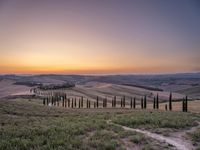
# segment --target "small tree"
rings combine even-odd
[[[68,108],[70,108],[70,97],[68,100]]]
[[[114,96],[114,101],[113,106],[116,107],[116,96]]]
[[[74,101],[72,97],[72,109],[74,106]]]
[[[43,105],[45,105],[45,98],[43,98]]]
[[[144,106],[143,99],[144,98],[141,98],[141,108],[142,110]]]
[[[147,104],[147,99],[145,94],[144,99],[144,107],[146,110]]]
[[[75,100],[74,105],[76,109],[76,97]]]
[[[188,97],[186,95],[185,102],[185,112],[189,111],[188,110]]]
[[[134,100],[133,104],[134,110],[136,107],[136,98],[134,96]]]
[[[169,109],[171,112],[172,108],[172,93],[170,91],[169,102]]]
[[[153,105],[153,109],[157,108],[156,107],[156,98],[154,97]]]
[[[97,105],[96,103],[98,109],[99,105],[99,99],[97,95],[97,102],[96,100]]]
[[[83,109],[83,95],[81,98],[81,106]]]
[[[133,106],[133,101],[131,97],[130,108],[134,107]]]
[[[156,108],[159,109],[159,97],[157,93],[156,102]]]
[[[125,107],[125,102],[126,104],[125,100],[126,102],[125,96],[123,96],[123,107]]]
[[[165,105],[165,110],[167,111],[168,110],[167,105],[166,103]]]

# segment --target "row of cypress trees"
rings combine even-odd
[[[75,108],[83,108],[84,99],[82,95],[82,97],[78,99],[74,98],[67,98],[66,94],[62,93],[56,93],[58,94],[54,94],[54,96],[43,98],[43,105],[62,106],[62,107]],[[188,97],[186,96],[182,101],[182,110],[183,112],[187,112],[188,110]],[[159,109],[159,95],[157,94],[155,98],[154,96],[153,103],[153,109]],[[147,107],[147,99],[146,95],[142,98],[141,99],[141,109],[146,109]],[[166,103],[165,108],[165,110],[167,110],[169,105],[169,109],[171,112],[172,108],[172,93],[170,93],[169,98],[169,102],[168,106]],[[125,108],[126,106],[126,98],[127,97],[123,96],[120,103],[121,108]],[[136,108],[136,98],[134,97],[135,98],[131,98],[130,104],[130,108]],[[112,107],[117,107],[117,99],[115,95],[113,100],[112,98]],[[108,107],[108,101],[106,97],[103,101],[102,107],[104,108]],[[93,103],[94,107],[95,108],[99,108],[99,98],[97,95],[96,102]],[[86,108],[91,108],[91,101],[87,99],[86,104]]]

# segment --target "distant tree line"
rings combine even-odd
[[[117,101],[117,96],[114,96],[110,102],[109,100],[109,103],[107,98],[101,98],[101,101],[99,101],[100,99],[97,95],[96,100],[97,101],[94,100],[92,101],[87,98],[82,97],[84,96],[72,98],[67,97],[66,93],[59,92],[55,93],[53,92],[48,95],[48,96],[43,98],[43,105],[60,106],[67,108],[127,108],[136,109],[136,106],[137,106],[137,108],[146,109],[147,109],[147,97],[146,95],[142,97],[141,98],[140,102],[140,106],[139,108],[136,104],[136,98],[131,98],[131,99],[128,103],[126,100],[126,96],[122,96],[120,99],[120,101]],[[159,103],[160,105],[159,99],[159,95],[157,94],[153,99],[153,106],[150,106],[154,109],[159,109]],[[183,112],[187,112],[188,110],[188,100],[187,95],[184,99],[183,97],[182,110]],[[169,97],[168,106],[166,103],[165,107],[165,111],[166,110],[170,109],[168,110],[172,111],[172,105],[173,107],[172,98],[172,93],[170,93]]]
[[[75,84],[73,83],[64,83],[66,84],[57,85],[53,84],[47,85],[40,85],[38,88],[42,90],[53,90],[62,89],[75,87]]]

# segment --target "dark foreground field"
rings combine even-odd
[[[200,114],[177,112],[156,111],[146,110],[114,109],[69,109],[54,107],[43,106],[41,100],[35,99],[14,99],[10,100],[0,100],[0,149],[3,150],[52,149],[66,150],[67,149],[97,149],[101,150],[122,149],[134,149],[138,150],[142,149],[146,150],[155,149],[178,149],[167,142],[163,142],[150,137],[148,135],[132,131],[125,130],[123,126],[129,127],[135,129],[140,129],[161,135],[165,137],[177,140],[188,146],[189,149],[200,149],[200,128],[197,126],[200,119]]]

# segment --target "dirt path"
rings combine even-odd
[[[195,149],[191,142],[186,140],[181,137],[167,137],[159,134],[153,133],[150,132],[145,130],[137,129],[132,128],[113,123],[109,120],[108,122],[107,120],[107,123],[119,126],[121,126],[124,130],[137,132],[140,133],[141,133],[147,136],[157,140],[161,142],[165,142],[173,146],[178,150],[191,150]],[[196,127],[191,128],[193,129],[188,130],[189,131],[194,130],[200,126],[200,125]],[[184,134],[188,131],[187,130],[183,132],[183,134]]]

